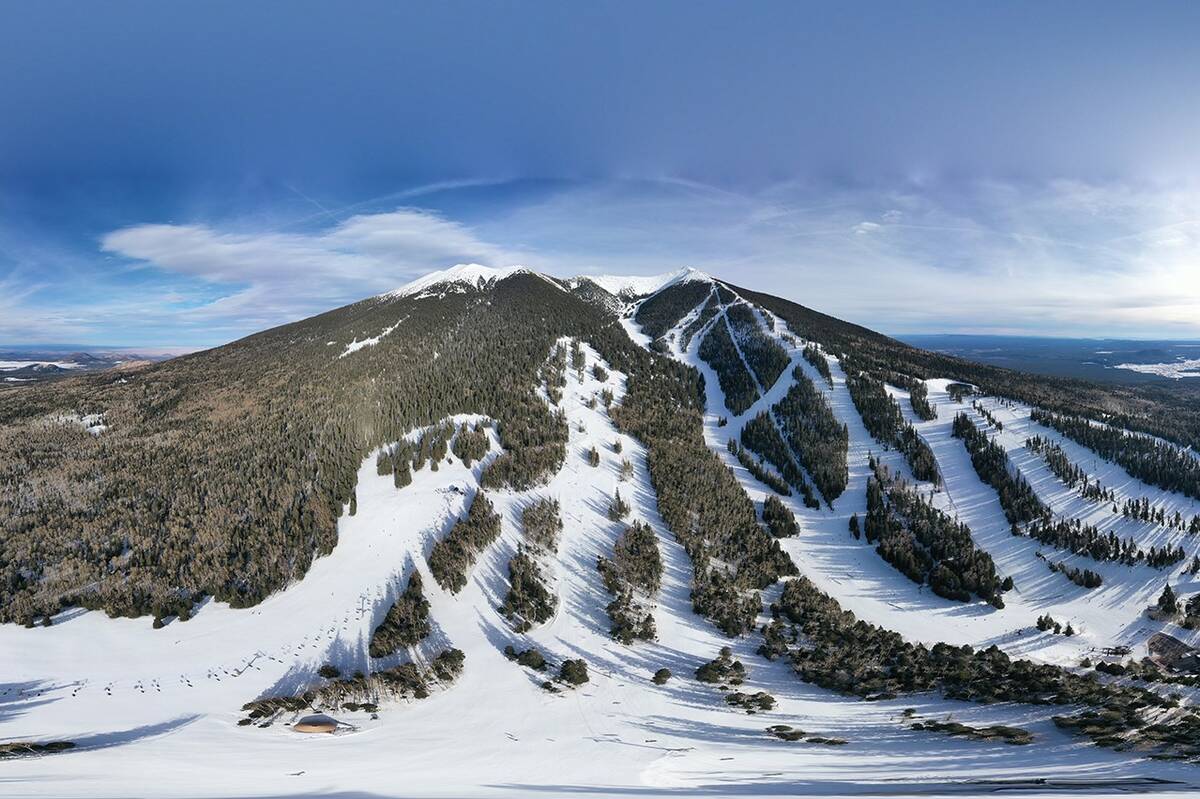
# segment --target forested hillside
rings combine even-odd
[[[492,484],[524,487],[541,480],[562,462],[565,431],[533,389],[537,373],[554,341],[564,335],[592,336],[614,323],[609,315],[532,275],[519,273],[486,292],[451,293],[439,298],[404,296],[372,299],[206,351],[122,375],[103,374],[0,393],[0,620],[28,622],[73,603],[121,615],[184,613],[200,596],[211,595],[239,606],[252,604],[305,574],[313,558],[336,545],[336,519],[353,496],[357,464],[374,448],[410,429],[462,411],[494,417],[509,455],[493,466]],[[106,430],[96,436],[77,421],[89,413],[102,416]],[[374,344],[360,343],[395,327]]]

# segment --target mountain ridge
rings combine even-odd
[[[428,273],[394,290],[378,295],[379,298],[390,299],[419,295],[436,287],[456,286],[462,289],[484,290],[490,285],[520,274],[534,275],[569,290],[576,288],[583,282],[589,282],[610,294],[627,301],[648,295],[674,284],[691,280],[712,280],[711,276],[690,267],[683,267],[677,270],[649,276],[627,275],[602,275],[582,274],[566,278],[560,278],[522,266],[492,267],[472,263],[462,264]]]

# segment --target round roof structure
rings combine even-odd
[[[338,722],[334,719],[324,714],[317,714],[303,717],[293,725],[293,730],[300,733],[331,733],[335,732],[338,726]]]

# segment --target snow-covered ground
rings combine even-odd
[[[756,636],[729,641],[690,609],[691,563],[660,521],[642,447],[615,430],[601,403],[586,404],[606,386],[622,396],[625,376],[612,370],[603,384],[590,371],[598,356],[585,346],[589,366],[581,380],[571,368],[561,404],[571,429],[565,465],[546,486],[525,493],[489,493],[503,519],[502,537],[481,555],[461,593],[443,593],[428,571],[426,555],[470,501],[485,463],[468,469],[456,460],[415,472],[412,484],[398,491],[367,457],[358,475],[356,516],[342,515],[337,548],[314,563],[306,578],[251,609],[238,610],[210,601],[190,621],[152,630],[149,619],[110,619],[93,612],[65,611],[48,630],[0,626],[0,739],[73,740],[79,747],[67,753],[4,762],[0,796],[283,796],[334,793],[344,796],[637,796],[972,793],[991,788],[963,781],[1051,778],[1101,784],[1138,777],[1200,782],[1193,766],[1155,762],[1096,748],[1058,731],[1048,719],[1057,708],[1004,704],[985,706],[921,696],[868,704],[800,682],[785,664],[755,656]],[[1165,576],[1151,569],[1115,567],[1102,590],[1086,592],[1044,568],[1033,541],[1011,538],[991,488],[980,483],[949,425],[958,409],[935,380],[929,390],[939,418],[916,425],[935,452],[947,485],[934,499],[970,524],[978,542],[1017,583],[1005,609],[946,601],[910,582],[846,531],[849,514],[863,511],[869,452],[904,471],[903,460],[873,442],[853,408],[839,363],[831,358],[832,388],[804,361],[798,348],[783,342],[793,362],[810,374],[850,433],[850,485],[832,509],[810,510],[791,500],[803,532],[783,544],[805,574],[854,612],[916,640],[999,645],[1025,656],[1068,664],[1092,646],[1142,633],[1140,610]],[[300,689],[328,662],[347,672],[366,667],[368,638],[415,567],[422,573],[435,630],[413,657],[420,661],[451,645],[467,653],[462,677],[424,700],[387,704],[375,720],[363,712],[338,715],[354,729],[334,736],[298,736],[285,725],[238,727],[244,701]],[[658,640],[626,647],[608,637],[607,596],[595,566],[623,527],[606,516],[615,489],[658,534],[665,571],[655,610]],[[554,618],[520,636],[496,611],[507,588],[507,562],[520,540],[519,509],[535,495],[558,498],[565,527],[551,567],[559,603]],[[696,355],[702,333],[679,356],[704,372],[709,393],[704,435],[758,502],[765,491],[725,450],[747,419],[780,399],[791,383],[791,369],[741,418],[727,414],[715,375]],[[693,671],[728,644],[750,670],[744,691],[767,691],[779,701],[773,711],[751,715],[728,707],[716,687],[695,681]],[[922,717],[1026,727],[1038,740],[1028,747],[956,739],[906,729],[905,707]],[[537,646],[555,666],[565,658],[585,658],[592,679],[579,688],[552,695],[539,686],[545,677],[508,661],[502,650]],[[1065,510],[1085,510],[1021,455],[1028,409],[997,409],[1006,424],[1002,441],[1045,499]],[[1077,640],[1035,632],[1032,619],[1046,610],[1083,628]],[[778,723],[847,742],[839,746],[780,741],[763,730]],[[1089,464],[1072,449],[1071,456],[1115,489],[1176,501],[1120,480],[1109,466]],[[665,686],[654,685],[649,677],[663,666],[675,675]],[[624,457],[635,465],[632,479],[619,479]],[[585,454],[595,446],[602,463],[590,467]]]
[[[1013,655],[1073,667],[1086,655],[1096,660],[1108,646],[1129,645],[1137,656],[1144,655],[1146,638],[1163,630],[1193,644],[1200,644],[1200,633],[1149,619],[1143,611],[1153,604],[1168,579],[1186,595],[1200,591],[1200,580],[1184,572],[1194,554],[1200,553],[1200,539],[1186,533],[1122,518],[1104,503],[1091,503],[1057,479],[1039,456],[1025,449],[1024,440],[1035,433],[1059,441],[1074,461],[1121,497],[1146,497],[1172,514],[1178,509],[1187,520],[1200,511],[1200,502],[1148,486],[1049,429],[1029,421],[1029,407],[984,399],[984,404],[1005,426],[999,438],[1014,464],[1058,517],[1077,518],[1136,541],[1143,547],[1182,546],[1188,557],[1167,570],[1099,562],[1013,535],[994,490],[980,480],[961,441],[950,434],[954,416],[962,410],[984,423],[968,402],[955,403],[946,392],[947,380],[929,380],[929,400],[937,408],[937,418],[926,423],[915,416],[906,390],[889,386],[903,413],[935,454],[944,485],[920,484],[938,507],[968,524],[978,547],[992,555],[1000,575],[1013,577],[1016,588],[1004,596],[1006,607],[1000,611],[981,601],[968,604],[947,600],[914,583],[882,559],[869,544],[848,534],[850,515],[864,516],[870,454],[915,483],[902,455],[887,450],[867,432],[849,394],[840,362],[831,356],[832,388],[802,356],[803,338],[790,345],[784,321],[765,313],[764,325],[787,351],[792,362],[775,385],[740,417],[726,408],[715,372],[697,355],[704,330],[693,337],[686,352],[680,352],[676,335],[672,354],[703,372],[708,393],[704,435],[711,449],[725,461],[757,504],[774,492],[756,480],[726,449],[728,439],[738,437],[745,422],[776,403],[792,385],[792,369],[798,365],[828,399],[835,416],[847,425],[849,436],[849,483],[832,508],[807,509],[799,496],[781,498],[799,519],[801,534],[781,542],[805,576],[860,617],[894,630],[915,641],[998,646]],[[1099,572],[1105,585],[1090,591],[1049,570],[1046,559]],[[1073,638],[1036,630],[1036,618],[1045,613],[1079,631]],[[675,327],[676,334],[698,315],[699,305]],[[723,323],[720,314],[709,325]]]
[[[377,335],[366,338],[361,341],[356,338],[344,348],[344,351],[337,357],[342,358],[368,346],[373,346],[377,344],[385,337],[390,334],[408,318],[404,317],[392,325],[384,329]]]
[[[1150,374],[1175,379],[1194,377],[1200,377],[1200,359],[1181,359],[1176,361],[1156,363],[1125,363],[1117,364],[1114,368],[1127,370],[1145,374]]]

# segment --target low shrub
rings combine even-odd
[[[560,668],[559,679],[563,682],[576,686],[589,682],[588,665],[583,659],[568,659],[563,662]]]

